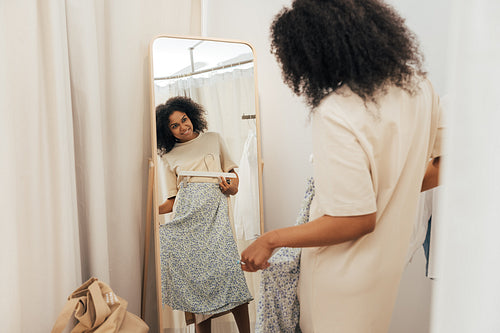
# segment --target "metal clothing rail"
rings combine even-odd
[[[241,61],[243,62],[231,63],[233,64],[219,66],[208,69],[197,71],[190,73],[186,74],[176,75],[164,77],[154,78],[155,81],[162,80],[178,79],[181,78],[188,77],[209,72],[238,66],[254,62],[252,58],[251,60]]]
[[[247,119],[256,119],[256,115],[254,114],[243,114],[241,118],[244,120]]]

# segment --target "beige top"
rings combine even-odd
[[[376,212],[376,226],[373,232],[357,240],[332,246],[303,249],[299,285],[299,294],[301,310],[301,327],[304,332],[376,333],[387,332],[405,260],[416,211],[416,206],[428,160],[440,155],[442,130],[439,100],[430,82],[425,79],[420,84],[422,90],[413,96],[394,86],[379,101],[379,108],[371,111],[366,109],[361,99],[345,86],[335,93],[325,98],[314,113],[312,122],[314,159],[313,166],[316,191],[311,208],[311,221],[323,215],[340,216],[355,216]]]
[[[221,172],[227,172],[239,166],[231,159],[227,148],[220,134],[213,132],[200,133],[196,138],[184,143],[176,143],[173,149],[162,156],[165,167],[165,175],[167,186],[167,198],[176,196],[178,188],[181,181],[178,175],[180,171],[198,171]],[[189,181],[194,182],[212,182],[217,183],[220,181],[216,178],[196,177],[189,177]]]

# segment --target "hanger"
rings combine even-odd
[[[237,178],[235,174],[233,173],[216,172],[200,171],[179,171],[178,176],[187,176],[210,177],[214,177],[219,178],[217,177],[232,178]]]

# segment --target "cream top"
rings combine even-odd
[[[420,84],[421,90],[413,96],[396,87],[389,88],[387,94],[379,99],[379,108],[367,109],[361,99],[346,86],[325,98],[314,113],[312,122],[314,159],[313,168],[316,191],[311,207],[311,221],[323,215],[340,216],[356,216],[376,212],[376,226],[373,232],[353,241],[331,246],[303,249],[299,285],[301,309],[301,326],[304,332],[386,332],[389,324],[401,274],[403,269],[423,178],[429,159],[441,155],[441,144],[442,130],[439,98],[428,80],[424,78]]]
[[[213,132],[200,133],[196,138],[184,143],[176,143],[173,149],[162,156],[162,160],[165,167],[165,174],[167,186],[167,198],[176,196],[181,179],[178,175],[180,171],[197,171],[220,172],[227,172],[239,166],[231,159],[225,143],[219,133]],[[194,177],[189,177],[189,181],[194,182],[219,182],[218,178]]]

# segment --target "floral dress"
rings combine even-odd
[[[292,248],[284,247],[280,249],[269,259],[270,267],[262,271],[260,287],[260,298],[257,308],[256,333],[294,333],[301,332],[299,325],[299,302],[297,294],[297,287],[299,279],[301,248]],[[296,224],[300,224],[308,222],[309,218],[309,211],[312,199],[314,196],[314,183],[312,178],[309,178],[306,191],[302,205],[297,218]]]

